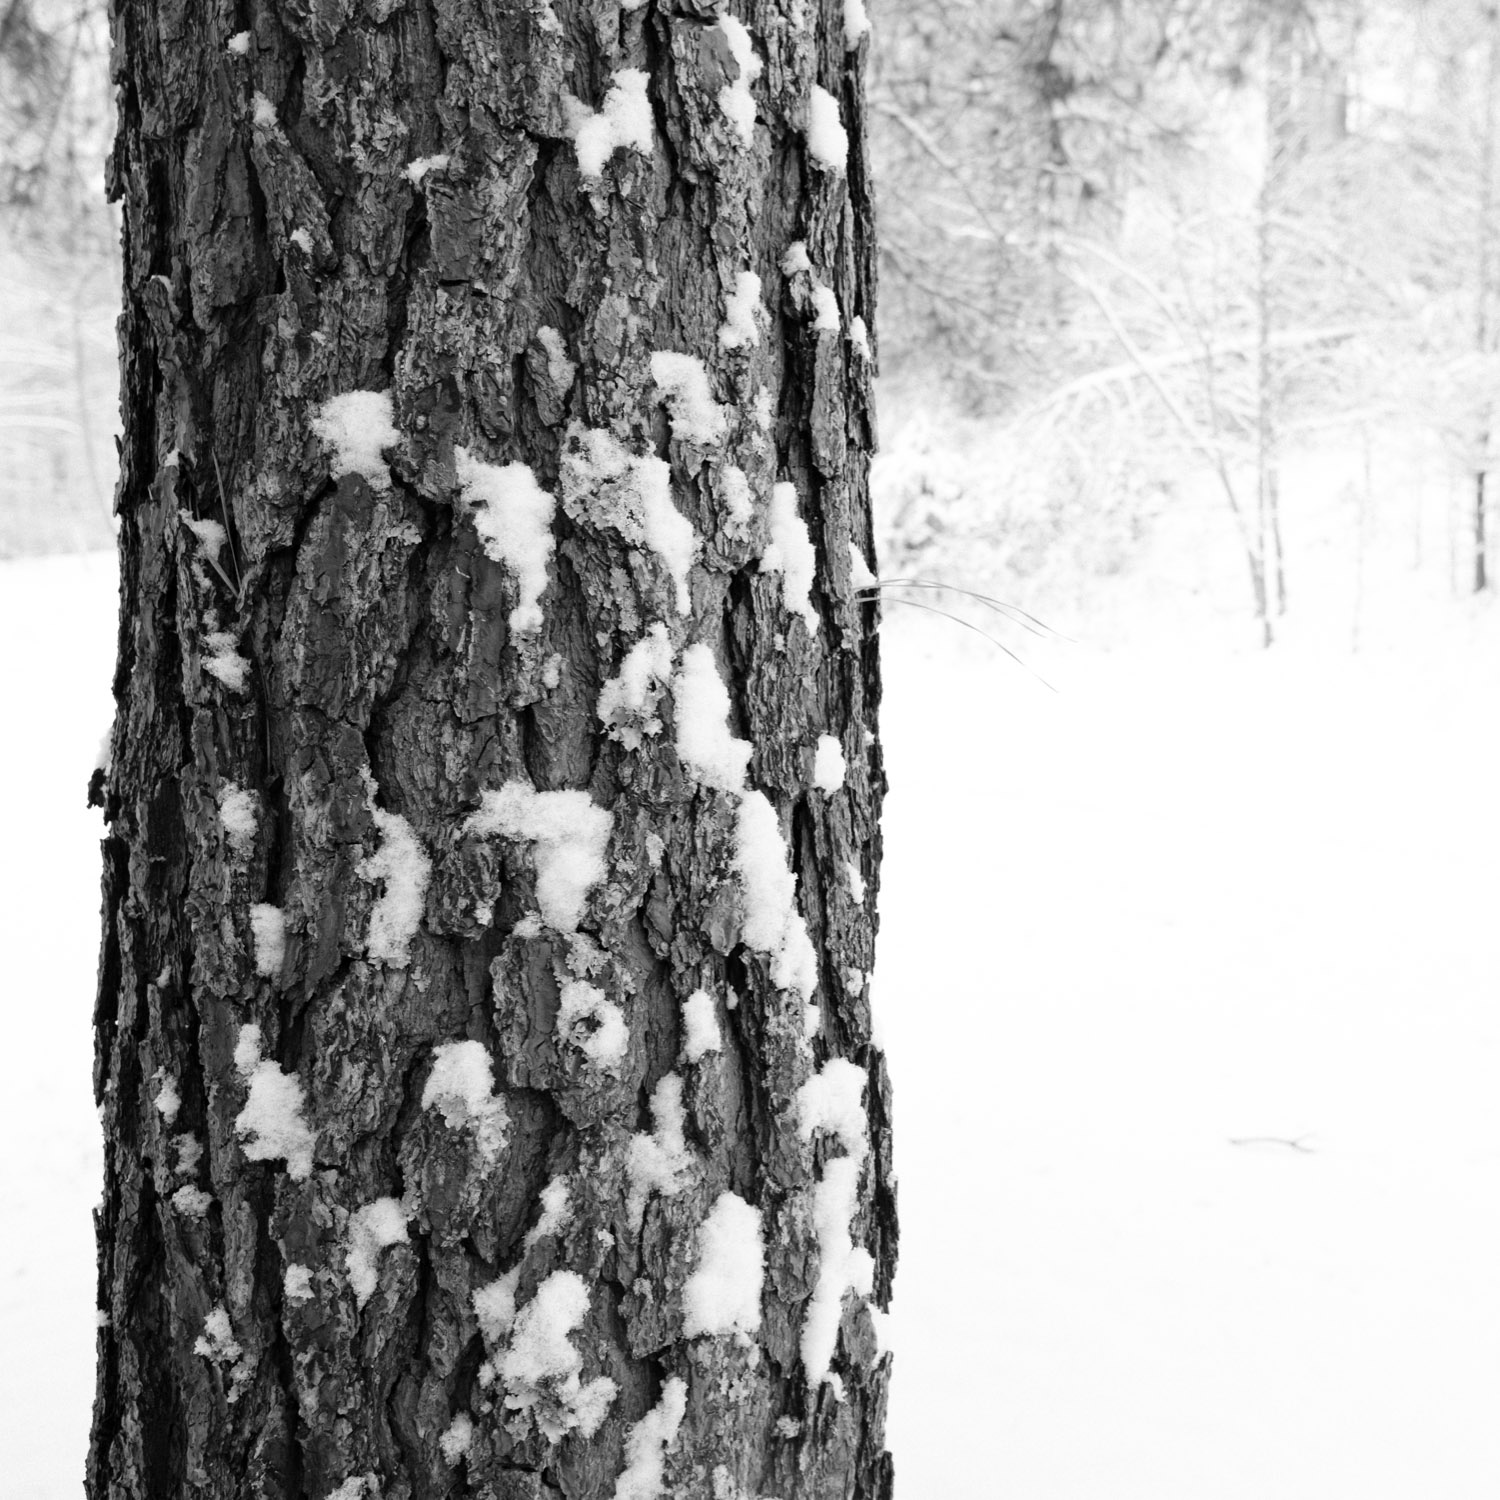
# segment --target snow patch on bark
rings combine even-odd
[[[312,1173],[314,1136],[303,1118],[305,1095],[300,1079],[282,1071],[274,1061],[261,1058],[261,1028],[253,1024],[241,1028],[234,1055],[235,1067],[248,1086],[247,1102],[233,1123],[246,1158],[253,1161],[285,1159],[289,1176],[296,1180],[304,1180]]]
[[[358,1307],[363,1308],[378,1285],[378,1262],[381,1251],[395,1244],[409,1242],[405,1212],[399,1200],[388,1196],[374,1200],[350,1215],[346,1251],[346,1265]]]
[[[631,750],[639,749],[645,737],[657,735],[663,727],[657,709],[672,670],[673,650],[665,625],[657,622],[627,653],[617,674],[605,683],[597,702],[597,712],[609,735]]]
[[[799,516],[796,487],[788,481],[773,485],[770,512],[770,539],[761,556],[759,566],[761,571],[778,573],[781,577],[783,601],[788,612],[801,615],[811,633],[817,633],[820,621],[809,595],[816,576],[816,551],[806,524]]]
[[[701,989],[694,992],[682,1005],[683,1047],[682,1058],[689,1063],[698,1063],[706,1054],[719,1052],[722,1048],[722,1038],[719,1027],[715,1002],[707,991]]]
[[[352,391],[332,397],[322,404],[312,421],[313,431],[332,451],[329,473],[336,479],[352,473],[360,473],[375,490],[389,489],[391,481],[385,451],[400,444],[401,436],[395,424],[393,401],[390,391]]]
[[[688,613],[690,606],[689,577],[700,544],[695,529],[671,501],[671,467],[653,454],[634,455],[607,430],[588,428],[576,423],[570,427],[562,459],[561,481],[564,503],[570,513],[586,517],[593,525],[615,529],[629,544],[653,552],[665,566],[675,588],[675,608],[680,615]]]
[[[489,1054],[480,1042],[471,1040],[439,1044],[434,1050],[434,1062],[420,1099],[423,1109],[438,1108],[449,1129],[471,1129],[480,1158],[486,1165],[494,1162],[505,1142],[508,1116],[504,1101],[494,1095],[493,1067]]]
[[[806,130],[808,153],[814,162],[831,174],[842,175],[846,172],[849,143],[847,133],[842,123],[837,100],[819,85],[814,84],[811,91]]]
[[[578,1049],[598,1069],[616,1076],[628,1049],[629,1031],[620,1007],[606,998],[602,990],[583,981],[572,980],[562,986],[556,1029],[559,1038]]]
[[[383,883],[383,892],[372,908],[366,946],[369,957],[396,969],[409,965],[411,943],[417,932],[425,910],[425,896],[431,873],[431,862],[410,823],[400,815],[371,805],[370,812],[382,839],[378,849],[363,859],[357,869],[362,878]]]
[[[727,464],[719,474],[719,490],[726,509],[725,529],[732,536],[742,537],[747,534],[754,520],[754,501],[749,481],[743,470],[737,465]]]
[[[734,289],[725,299],[725,320],[718,332],[718,341],[726,350],[759,345],[760,332],[757,316],[761,309],[762,282],[759,276],[750,270],[737,272]]]
[[[536,895],[542,918],[557,931],[574,932],[578,927],[589,892],[606,877],[605,853],[612,828],[611,814],[595,805],[585,790],[536,791],[526,782],[512,780],[499,789],[483,792],[480,808],[465,821],[465,830],[480,836],[499,836],[532,842],[536,873]]]
[[[686,1410],[687,1386],[681,1377],[673,1376],[665,1380],[657,1404],[639,1421],[630,1428],[625,1441],[626,1468],[617,1479],[612,1500],[659,1500],[665,1491],[665,1453],[675,1441]]]
[[[208,633],[205,638],[207,653],[202,661],[202,669],[235,694],[244,694],[247,690],[251,663],[237,649],[235,637],[230,632],[214,631]]]
[[[552,1443],[576,1429],[589,1438],[598,1430],[617,1394],[616,1383],[604,1375],[585,1383],[581,1380],[582,1356],[569,1338],[588,1316],[589,1298],[586,1284],[575,1271],[555,1270],[539,1285],[533,1299],[515,1315],[507,1350],[499,1363],[499,1373],[506,1391],[505,1406],[511,1410],[529,1412],[545,1437]]]
[[[817,959],[803,919],[796,908],[796,879],[789,866],[788,852],[775,810],[762,792],[753,790],[744,794],[737,811],[734,868],[741,881],[744,899],[743,942],[771,960],[773,983],[808,1002],[817,986]]]
[[[249,920],[252,936],[255,970],[261,977],[274,978],[280,974],[285,957],[285,914],[282,908],[268,903],[255,903],[250,907]]]
[[[719,1196],[699,1230],[697,1266],[683,1287],[684,1332],[687,1337],[732,1333],[748,1335],[760,1329],[765,1250],[760,1211],[735,1194],[727,1191]]]
[[[830,795],[836,793],[843,788],[846,779],[847,765],[840,742],[833,736],[824,734],[818,737],[814,757],[812,781],[813,786]]]
[[[535,633],[544,622],[540,601],[547,585],[548,569],[555,547],[551,528],[555,513],[555,498],[539,485],[532,470],[522,462],[495,466],[477,459],[465,448],[455,448],[455,466],[463,500],[475,509],[474,524],[487,556],[509,568],[517,580],[517,604],[508,617],[510,628],[518,634]]]
[[[738,69],[735,81],[723,87],[718,96],[720,108],[745,146],[753,145],[756,113],[752,87],[763,71],[763,62],[756,52],[752,35],[742,22],[730,15],[720,16],[718,24]]]
[[[652,1192],[671,1197],[685,1187],[685,1178],[692,1165],[692,1158],[686,1146],[684,1132],[685,1117],[682,1102],[682,1080],[676,1073],[668,1073],[659,1081],[651,1097],[652,1133],[637,1132],[630,1140],[626,1160],[628,1221],[637,1229],[641,1225],[647,1200]]]
[[[630,147],[649,157],[654,145],[653,117],[647,90],[648,76],[639,69],[623,69],[615,73],[600,110],[593,111],[576,99],[568,98],[564,101],[568,127],[573,137],[580,176],[591,186],[602,180],[604,166],[616,150]]]
[[[862,1100],[868,1079],[864,1069],[843,1058],[832,1058],[797,1091],[796,1102],[799,1136],[808,1141],[820,1130],[834,1133],[847,1154],[827,1162],[813,1191],[811,1217],[819,1248],[819,1273],[806,1311],[800,1347],[807,1378],[813,1386],[829,1378],[846,1291],[867,1298],[873,1290],[874,1260],[868,1251],[852,1243],[851,1224],[858,1207],[858,1185],[862,1163],[868,1152],[868,1119]]]
[[[258,821],[258,799],[250,792],[230,781],[218,792],[219,818],[231,848],[236,854],[247,854],[253,847]]]
[[[731,703],[711,649],[701,642],[685,649],[673,686],[677,753],[698,784],[736,793],[744,788],[746,771],[752,751],[751,743],[733,736],[726,725]]]
[[[707,370],[702,361],[692,355],[668,351],[656,351],[651,356],[650,365],[652,377],[670,407],[672,433],[674,440],[710,447],[722,442],[727,432],[727,420],[724,408],[713,400]]]

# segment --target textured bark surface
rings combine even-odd
[[[882,1433],[888,1371],[868,1306],[887,1305],[895,1246],[886,1078],[867,1010],[883,780],[874,727],[879,685],[871,615],[851,587],[851,546],[869,558],[870,371],[849,320],[873,321],[871,206],[862,116],[862,60],[835,2],[739,5],[760,60],[753,145],[741,141],[720,94],[743,79],[712,3],[619,7],[593,0],[296,0],[239,6],[116,0],[113,20],[121,118],[111,185],[124,204],[122,607],[105,865],[96,1080],[108,1147],[100,1238],[99,1378],[87,1489],[104,1497],[609,1497],[631,1459],[626,1439],[676,1376],[686,1383],[686,1415],[665,1451],[664,1494],[688,1497],[879,1497],[892,1487]],[[674,692],[660,693],[659,731],[610,736],[595,706],[629,649],[660,622],[674,650],[708,644],[732,699],[731,728],[754,745],[748,779],[776,808],[818,965],[817,1011],[773,981],[771,956],[744,941],[745,894],[734,867],[738,793],[701,783],[677,752]],[[851,1235],[874,1256],[874,1296],[844,1295],[833,1382],[809,1382],[798,1348],[821,1260],[813,1207],[821,1172],[847,1149],[834,1132],[802,1129],[796,1091],[836,1056],[866,1068],[869,1137]],[[507,1273],[520,1309],[560,1269],[583,1277],[588,1311],[570,1334],[584,1384],[605,1376],[618,1388],[596,1432],[543,1430],[568,1405],[561,1377],[508,1404],[504,1341],[483,1336],[472,1298]],[[467,827],[484,794],[518,780],[540,792],[581,788],[610,818],[605,877],[589,889],[578,929],[538,920],[538,844]],[[562,457],[584,428],[671,461],[671,501],[700,539],[685,614],[664,561],[601,511],[563,496]],[[512,630],[518,574],[484,550],[455,450],[489,464],[525,463],[558,502],[539,631]],[[686,1336],[682,1298],[711,1205],[731,1190],[761,1211],[768,1251],[758,1331]],[[506,1118],[499,1153],[422,1101],[439,1045],[469,1039],[485,1047]],[[625,68],[647,74],[653,148],[616,148],[594,184],[581,179],[566,96],[597,110]],[[234,1053],[253,1024],[266,1061],[299,1085],[313,1151],[250,1158],[243,1124],[254,1060]],[[389,393],[399,438],[376,468],[343,474],[314,422],[325,401],[353,390]],[[762,567],[773,482],[792,482],[816,550],[815,633]],[[702,358],[728,421],[722,441],[676,441],[649,360],[660,349]],[[653,1130],[649,1098],[668,1073],[683,1083],[685,1166],[633,1211],[631,1141]],[[379,863],[403,818],[432,866],[410,952],[371,939],[396,882]],[[629,1026],[616,1077],[558,1033],[561,987],[582,978],[601,989]],[[846,174],[811,159],[804,130],[814,82],[837,99],[850,142]],[[350,1257],[362,1209],[399,1199],[406,1240],[368,1247],[366,1300]],[[724,346],[725,300],[746,268],[762,278],[759,342]],[[723,1048],[686,1061],[681,1005],[700,988],[714,998]],[[250,911],[259,902],[285,913],[285,955],[259,967]],[[837,792],[810,785],[817,737],[838,738],[849,770]],[[836,293],[845,327],[818,330],[817,286]],[[755,512],[739,526],[732,465],[748,477]],[[543,1222],[543,1188],[561,1181],[569,1209]],[[792,242],[805,241],[810,269],[781,269]]]

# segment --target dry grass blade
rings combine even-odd
[[[1014,651],[987,631],[951,612],[897,595],[883,596],[884,602],[900,603],[944,617],[979,634],[1009,657],[1050,691],[1056,693],[1057,689],[1037,672]]]
[[[1043,638],[1051,638],[1075,644],[1073,640],[1019,607],[985,594],[960,586],[935,580],[912,578],[878,579],[876,584],[859,591],[864,592],[887,587],[905,587],[922,588],[953,592],[980,602],[1008,620]]]

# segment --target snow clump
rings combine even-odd
[[[725,523],[726,531],[733,536],[743,536],[749,531],[754,519],[754,503],[749,481],[743,470],[737,465],[727,464],[719,474],[719,488],[727,513]]]
[[[654,141],[653,116],[647,92],[648,75],[637,69],[624,69],[616,72],[600,110],[592,111],[576,99],[565,100],[569,128],[574,140],[580,176],[589,184],[598,184],[602,179],[604,166],[616,149],[630,147],[645,155],[652,153]]]
[[[789,244],[780,261],[780,267],[784,275],[789,278],[801,273],[811,273],[812,267],[805,240],[796,240]]]
[[[815,1386],[828,1378],[846,1291],[868,1298],[873,1290],[874,1262],[868,1251],[853,1244],[850,1226],[857,1210],[860,1169],[868,1150],[868,1122],[862,1099],[867,1080],[866,1071],[844,1058],[832,1058],[798,1090],[796,1101],[799,1135],[807,1141],[820,1129],[835,1134],[847,1154],[827,1162],[814,1189],[811,1216],[819,1248],[819,1274],[806,1312],[800,1348],[807,1379]]]
[[[579,790],[535,791],[527,782],[512,780],[499,789],[483,792],[480,808],[465,821],[465,831],[482,836],[499,836],[532,842],[536,873],[536,895],[542,918],[557,931],[574,932],[578,927],[589,892],[607,876],[604,857],[612,827],[611,814],[593,803],[587,792]]]
[[[602,990],[583,981],[572,980],[562,986],[556,1028],[558,1036],[578,1049],[597,1069],[617,1076],[628,1047],[629,1031],[620,1007],[607,999]]]
[[[773,485],[770,512],[770,539],[760,558],[760,571],[781,574],[784,605],[789,612],[800,614],[813,634],[819,628],[819,617],[810,600],[810,591],[816,576],[816,551],[805,522],[798,515],[796,487],[787,481]]]
[[[848,137],[842,124],[838,102],[823,88],[815,84],[812,88],[806,134],[809,154],[816,163],[832,174],[843,175],[847,169]]]
[[[351,1286],[355,1293],[357,1305],[363,1309],[378,1284],[377,1263],[381,1251],[395,1244],[409,1242],[405,1213],[399,1200],[386,1196],[365,1205],[349,1217],[346,1263]]]
[[[555,499],[537,483],[532,470],[523,463],[496,465],[477,460],[466,448],[455,448],[455,465],[463,500],[475,509],[474,524],[487,556],[509,568],[516,578],[518,603],[509,615],[509,627],[519,635],[539,631],[544,617],[539,602],[546,587],[548,566],[555,548],[551,529],[555,512]]]
[[[529,1249],[543,1238],[556,1234],[572,1220],[572,1210],[569,1190],[566,1177],[559,1174],[550,1180],[539,1196],[543,1211],[537,1221],[528,1231],[524,1240],[524,1248]]]
[[[692,443],[705,447],[716,445],[724,439],[727,431],[727,421],[724,408],[713,400],[707,371],[702,361],[691,355],[668,351],[656,351],[651,355],[650,366],[652,377],[671,408],[671,427],[674,440]]]
[[[194,1353],[220,1365],[231,1363],[239,1359],[244,1351],[233,1335],[229,1315],[223,1305],[219,1304],[210,1311],[205,1319],[204,1330],[195,1343]]]
[[[429,172],[446,170],[451,162],[448,154],[438,154],[433,156],[416,158],[406,168],[403,175],[414,185],[419,185]]]
[[[253,944],[254,962],[257,975],[273,979],[281,973],[285,952],[285,914],[283,908],[267,903],[255,903],[249,909],[249,920]]]
[[[154,1103],[163,1120],[169,1127],[174,1124],[181,1106],[181,1098],[174,1079],[163,1068],[159,1068],[154,1076],[155,1080],[159,1082],[159,1088]]]
[[[253,794],[230,781],[218,792],[219,818],[232,850],[241,855],[248,853],[253,846],[257,825],[257,799]]]
[[[818,975],[817,956],[795,902],[796,879],[789,866],[788,853],[775,810],[762,792],[754,789],[744,795],[737,810],[734,867],[743,887],[744,907],[742,938],[748,947],[770,958],[773,983],[807,1003],[816,988]]]
[[[418,930],[425,908],[425,896],[431,873],[431,862],[411,825],[404,817],[372,805],[370,810],[381,839],[378,850],[362,859],[357,872],[367,880],[383,882],[384,890],[372,908],[366,947],[370,957],[393,968],[405,968],[410,962],[410,945]]]
[[[738,69],[736,80],[721,89],[718,98],[720,108],[735,130],[744,146],[752,146],[754,138],[755,105],[751,86],[763,71],[763,64],[756,52],[751,34],[741,21],[730,15],[722,15],[718,23]]]
[[[843,26],[846,50],[851,51],[856,50],[865,36],[869,33],[871,26],[864,0],[843,0]]]
[[[191,1184],[185,1184],[177,1189],[172,1195],[171,1201],[177,1210],[192,1219],[203,1219],[214,1200],[211,1194]]]
[[[638,1132],[632,1136],[627,1154],[626,1169],[628,1183],[627,1216],[632,1225],[638,1228],[642,1222],[646,1201],[653,1191],[665,1196],[673,1196],[685,1186],[684,1177],[693,1163],[685,1142],[681,1078],[674,1073],[667,1073],[658,1083],[651,1097],[653,1128],[651,1133]]]
[[[762,285],[760,277],[752,271],[742,270],[736,274],[735,288],[725,299],[725,320],[718,332],[718,341],[723,348],[732,349],[759,345],[760,332],[756,317],[760,307]]]
[[[228,534],[224,525],[210,519],[197,519],[185,510],[179,510],[179,520],[196,538],[205,557],[212,563],[217,563],[221,552],[228,540]]]
[[[700,642],[685,649],[673,686],[677,753],[699,784],[734,793],[743,789],[752,747],[749,742],[733,736],[726,725],[731,703],[710,647]]]
[[[719,1195],[699,1231],[697,1265],[683,1287],[684,1332],[687,1337],[732,1333],[748,1335],[760,1329],[765,1250],[760,1211],[730,1191]]]
[[[696,1063],[709,1053],[722,1051],[722,1040],[713,998],[706,990],[696,990],[682,1005],[683,1041],[682,1056],[687,1062]]]
[[[214,677],[233,693],[243,694],[247,689],[251,662],[237,650],[236,640],[232,632],[214,631],[207,634],[205,638],[207,653],[202,662],[202,669]]]
[[[686,1410],[687,1386],[681,1377],[671,1376],[665,1381],[657,1404],[629,1429],[625,1443],[626,1467],[617,1479],[612,1500],[659,1500],[665,1489],[665,1452],[674,1443]]]
[[[644,737],[658,735],[663,725],[656,712],[672,670],[673,650],[665,625],[657,622],[627,653],[617,674],[605,683],[597,702],[597,714],[610,736],[631,750],[639,749]]]
[[[570,513],[585,515],[594,525],[614,528],[630,544],[650,550],[661,559],[674,583],[677,613],[686,615],[690,608],[689,575],[700,544],[692,524],[677,510],[671,499],[670,464],[652,454],[635,456],[608,431],[572,425],[562,460],[561,480],[564,502]]]
[[[815,316],[812,326],[814,331],[838,333],[842,327],[840,311],[837,297],[833,289],[820,283],[813,287],[812,300]]]
[[[582,1357],[569,1338],[587,1316],[589,1301],[587,1286],[576,1272],[561,1269],[550,1274],[538,1287],[535,1296],[514,1318],[509,1345],[498,1367],[506,1392],[505,1406],[511,1410],[531,1412],[540,1431],[553,1443],[575,1428],[588,1438],[598,1430],[617,1394],[616,1382],[603,1375],[585,1384],[581,1381]]]
[[[474,1428],[472,1420],[467,1414],[459,1413],[439,1438],[439,1448],[446,1463],[453,1467],[470,1452],[474,1436]]]
[[[820,790],[831,795],[841,790],[845,783],[847,768],[846,762],[840,742],[833,736],[825,734],[818,737],[814,758],[812,785]]]
[[[337,479],[352,473],[360,473],[375,490],[390,488],[390,471],[383,452],[398,445],[402,439],[395,425],[392,395],[389,391],[353,391],[329,398],[319,409],[312,422],[313,431],[332,451],[330,475]]]
[[[489,1054],[479,1041],[466,1040],[440,1044],[435,1048],[433,1066],[423,1090],[421,1105],[424,1109],[438,1108],[449,1129],[471,1128],[477,1150],[483,1162],[493,1164],[505,1142],[508,1116],[503,1100],[495,1096],[493,1068]]]
[[[864,361],[869,361],[872,357],[872,351],[870,346],[867,326],[863,318],[857,315],[850,320],[849,333],[851,344],[857,356]]]
[[[857,544],[851,541],[849,545],[851,587],[857,592],[878,588],[879,581],[870,568]]]
[[[253,1161],[285,1159],[289,1177],[304,1181],[312,1171],[314,1136],[303,1118],[305,1095],[300,1079],[282,1071],[274,1061],[263,1059],[260,1026],[251,1024],[241,1028],[234,1055],[235,1068],[248,1086],[248,1098],[233,1124],[246,1158]]]

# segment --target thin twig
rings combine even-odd
[[[1228,1138],[1228,1143],[1233,1146],[1264,1145],[1278,1145],[1305,1154],[1315,1154],[1315,1148],[1304,1144],[1307,1138],[1304,1134],[1295,1138],[1289,1138],[1270,1136],[1258,1136],[1239,1138]]]

